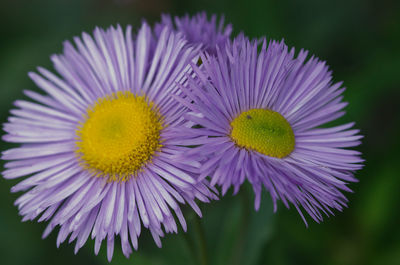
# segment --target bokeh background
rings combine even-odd
[[[365,137],[360,148],[366,161],[365,168],[355,175],[361,182],[349,185],[355,192],[348,195],[350,207],[319,224],[310,220],[308,229],[294,209],[287,210],[281,203],[277,213],[273,214],[269,197],[265,193],[259,213],[253,210],[253,193],[246,185],[237,197],[230,194],[212,205],[202,205],[204,218],[200,220],[190,211],[186,212],[189,232],[169,235],[163,241],[163,249],[158,249],[147,232],[140,237],[139,250],[128,259],[122,256],[119,244],[117,244],[112,264],[168,265],[210,265],[319,264],[386,264],[400,264],[400,173],[400,7],[399,0],[366,1],[362,0],[310,1],[264,0],[91,0],[0,0],[0,123],[5,122],[13,101],[22,97],[22,89],[36,89],[26,74],[38,65],[52,69],[49,57],[52,53],[62,53],[62,42],[84,31],[91,32],[95,26],[107,27],[111,24],[132,24],[137,27],[143,18],[152,23],[158,20],[160,13],[167,12],[177,15],[205,10],[209,13],[225,14],[226,20],[234,25],[234,34],[243,31],[251,37],[285,38],[288,45],[308,49],[329,64],[334,72],[334,81],[343,81],[346,87],[345,100],[349,102],[346,115],[338,123],[355,121]],[[18,182],[0,179],[0,264],[8,265],[25,264],[33,265],[52,264],[108,264],[104,244],[98,257],[93,254],[94,241],[90,240],[77,255],[73,255],[73,246],[65,243],[57,250],[55,231],[46,239],[42,241],[41,236],[46,224],[31,222],[22,223],[13,203],[20,194],[10,194],[9,189]],[[9,144],[1,143],[1,151],[10,148]]]

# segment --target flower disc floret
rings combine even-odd
[[[280,158],[286,157],[288,155],[292,152],[295,146],[295,137],[291,126],[283,116],[277,112],[267,109],[251,109],[251,110],[243,112],[231,122],[231,137],[238,146],[244,148],[256,151],[265,155]]]
[[[148,103],[145,96],[138,96],[129,91],[110,94],[112,95],[101,98],[91,107],[87,111],[85,117],[85,121],[81,123],[77,131],[77,153],[84,167],[88,169],[96,175],[101,176],[107,175],[111,181],[126,181],[132,176],[136,176],[138,171],[142,170],[145,164],[150,162],[153,156],[161,147],[160,131],[163,127],[162,118],[153,103]]]

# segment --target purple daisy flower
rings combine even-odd
[[[202,67],[192,64],[196,77],[191,77],[187,85],[180,86],[184,95],[176,98],[190,110],[184,117],[198,126],[177,132],[181,138],[203,137],[201,141],[197,140],[198,147],[188,151],[184,157],[202,157],[201,179],[210,176],[212,185],[217,184],[222,187],[223,195],[232,185],[236,194],[246,178],[252,184],[255,195],[255,209],[259,210],[262,186],[270,193],[276,212],[278,199],[288,208],[292,203],[307,224],[299,206],[303,207],[316,222],[323,220],[321,212],[327,215],[333,214],[332,209],[342,210],[348,201],[341,191],[352,191],[346,186],[348,182],[355,182],[354,172],[362,167],[359,151],[346,149],[360,144],[359,130],[350,129],[355,123],[326,128],[319,127],[344,115],[343,108],[348,104],[342,101],[343,83],[332,83],[331,73],[325,63],[313,57],[307,61],[307,52],[302,49],[296,59],[294,55],[294,49],[289,50],[283,42],[272,41],[267,45],[265,38],[261,47],[258,41],[250,41],[241,35],[232,42],[228,43],[223,51],[218,50],[217,56],[202,55]]]
[[[211,16],[211,20],[208,20],[206,12],[201,12],[191,17],[187,14],[182,17],[176,17],[172,18],[169,14],[163,14],[160,23],[156,24],[155,29],[156,32],[160,32],[165,25],[176,31],[183,33],[189,42],[195,44],[201,44],[206,51],[211,54],[216,54],[216,46],[223,47],[230,37],[232,30],[232,25],[230,24],[224,26],[224,17],[222,16],[218,23],[216,14]]]
[[[179,88],[175,84],[185,82],[185,75],[190,69],[189,63],[197,59],[199,48],[188,45],[181,35],[172,32],[166,26],[157,38],[149,26],[144,22],[136,37],[132,37],[132,30],[129,25],[124,33],[120,26],[104,30],[96,28],[92,37],[85,33],[74,39],[76,48],[68,41],[64,43],[64,54],[50,57],[60,77],[39,66],[38,73],[28,73],[31,78],[47,95],[43,95],[32,91],[25,91],[26,95],[37,102],[17,100],[4,129],[8,133],[2,137],[6,142],[23,143],[20,147],[4,151],[1,158],[10,161],[5,164],[4,178],[11,179],[29,176],[12,188],[12,192],[26,191],[16,202],[24,221],[38,218],[38,222],[51,220],[42,237],[47,236],[56,226],[60,226],[57,241],[57,247],[70,235],[69,242],[76,240],[75,253],[83,246],[90,234],[95,240],[95,254],[99,251],[102,241],[107,239],[107,256],[110,261],[113,254],[115,236],[120,235],[123,254],[128,257],[132,251],[131,244],[136,250],[142,225],[149,229],[157,245],[161,247],[160,237],[165,233],[177,232],[176,216],[185,231],[187,227],[179,205],[188,203],[197,214],[202,215],[194,199],[205,202],[217,198],[205,182],[197,183],[196,178],[200,165],[196,160],[190,158],[177,160],[171,159],[183,152],[182,141],[174,136],[173,130],[184,126],[182,116],[184,108],[178,105],[169,95]]]

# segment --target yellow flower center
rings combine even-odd
[[[231,137],[236,144],[240,147],[250,149],[271,157],[283,158],[290,154],[294,150],[295,144],[295,137],[291,126],[283,116],[277,112],[266,109],[251,109],[251,110],[243,112],[231,122]]]
[[[161,146],[160,132],[163,127],[163,118],[152,102],[148,103],[145,96],[138,96],[128,91],[115,93],[99,99],[94,105],[88,108],[84,120],[77,129],[76,151],[83,166],[97,176],[102,177],[108,177],[108,181],[126,181],[143,169],[143,165],[150,162],[156,151],[160,150]]]

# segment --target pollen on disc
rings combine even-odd
[[[112,94],[102,98],[98,99],[96,103],[88,109],[84,120],[77,129],[76,151],[83,166],[95,175],[108,177],[110,181],[125,181],[134,176],[143,168],[145,164],[151,162],[152,157],[161,147],[160,133],[163,127],[162,117],[152,102],[148,102],[145,96],[139,96],[127,91]]]
[[[286,157],[288,155],[294,150],[295,144],[295,137],[292,128],[287,120],[280,113],[267,109],[253,109],[240,113],[231,123],[231,133],[230,135],[234,142],[240,147],[256,151],[265,155],[280,158]]]

